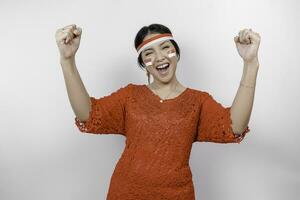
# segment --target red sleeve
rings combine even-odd
[[[97,134],[120,134],[125,136],[125,110],[127,98],[129,97],[131,88],[133,87],[131,83],[126,86],[121,88],[107,96],[104,96],[97,99],[94,97],[90,97],[91,103],[91,109],[89,114],[89,118],[86,121],[82,122],[75,116],[75,123],[78,128],[81,132]]]
[[[203,99],[201,103],[200,110],[200,115],[198,125],[196,141],[203,142],[229,143],[239,143],[243,140],[245,136],[250,130],[248,125],[241,135],[234,134],[232,127],[232,123],[230,115],[230,111],[231,107],[224,107],[219,103],[208,93],[204,92],[201,99]]]

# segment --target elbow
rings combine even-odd
[[[76,115],[76,117],[79,121],[80,119],[80,122],[85,122],[89,119],[90,115],[90,111],[87,111],[87,112],[80,114]]]
[[[92,109],[92,103],[90,99],[89,104],[86,108],[87,109],[85,109],[79,113],[75,113],[76,117],[82,122],[86,122],[90,117],[90,113]]]
[[[233,128],[233,133],[237,136],[242,135],[244,133],[248,126],[246,125],[245,127],[239,128]]]
[[[235,124],[232,124],[232,128],[233,132],[236,136],[243,134],[246,129],[247,129],[248,125],[247,123],[245,126],[235,126]]]

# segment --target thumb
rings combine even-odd
[[[237,37],[234,37],[234,41],[235,43],[239,43],[239,36],[235,36]]]
[[[73,32],[75,36],[79,36],[80,37],[82,33],[82,29],[79,27],[76,28],[78,29],[74,29]]]
[[[73,40],[77,43],[79,44],[80,40],[81,40],[82,30],[79,26],[78,28],[73,31],[73,32],[75,36]]]

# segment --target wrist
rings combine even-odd
[[[69,64],[74,64],[75,62],[75,57],[73,56],[68,58],[62,57],[60,57],[60,62],[62,65]]]
[[[74,72],[75,68],[76,70],[75,58],[73,57],[71,58],[60,58],[60,61],[61,67],[64,72]]]
[[[244,66],[251,66],[252,68],[256,67],[257,69],[259,66],[259,62],[257,57],[254,58],[250,60],[244,60]]]

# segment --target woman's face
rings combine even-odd
[[[168,82],[174,78],[175,74],[175,73],[177,65],[177,60],[176,51],[174,45],[169,41],[171,40],[167,40],[165,41],[159,42],[152,45],[141,52],[142,59],[145,65],[147,70],[153,77],[155,79],[161,82]],[[159,34],[148,34],[144,39],[144,41],[154,36]],[[164,64],[168,64],[166,69],[158,69],[158,67],[164,66]],[[148,65],[151,61],[152,65],[147,66]]]

